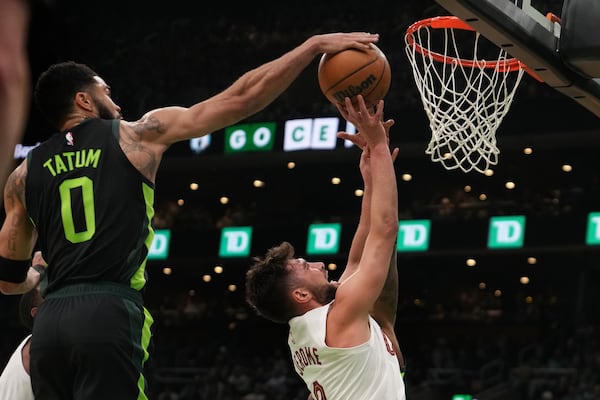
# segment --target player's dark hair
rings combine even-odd
[[[97,74],[92,69],[86,65],[70,61],[51,65],[46,71],[42,73],[37,82],[34,92],[34,99],[36,104],[40,111],[53,127],[59,129],[73,106],[74,97],[77,92],[84,91],[96,82],[94,78]]]
[[[294,248],[289,242],[282,242],[279,246],[271,247],[263,258],[259,257],[254,257],[254,263],[246,273],[246,300],[254,309],[257,313],[265,318],[278,323],[286,323],[293,317],[297,315],[295,306],[289,294],[291,282],[290,276],[291,272],[287,267],[288,261],[294,256]]]
[[[31,314],[31,308],[39,306],[43,302],[43,298],[40,292],[39,287],[35,287],[21,296],[19,303],[19,318],[22,324],[30,330],[32,330],[33,326],[33,318]]]

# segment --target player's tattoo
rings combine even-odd
[[[166,132],[163,125],[157,118],[151,116],[138,122],[126,125],[127,129],[121,129],[120,138],[122,148],[124,152],[133,164],[139,169],[142,174],[151,180],[154,180],[154,176],[158,168],[160,162],[160,158],[149,147],[144,144],[143,137],[152,134],[162,134]]]
[[[133,125],[132,127],[135,133],[141,136],[148,133],[164,134],[166,132],[165,128],[159,119],[154,116],[150,116],[145,118],[139,123]]]
[[[25,207],[25,180],[27,173],[26,166],[23,164],[10,174],[6,182],[4,196],[6,209],[14,209],[20,207]],[[15,257],[17,254],[17,248],[19,233],[26,221],[26,214],[19,212],[14,212],[7,221],[8,233],[7,231],[9,257]]]
[[[22,165],[9,175],[6,184],[4,194],[6,203],[7,201],[7,206],[15,206],[19,202],[25,205],[25,181],[27,174],[27,170],[25,166],[26,165]]]

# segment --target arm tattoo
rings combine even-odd
[[[6,183],[5,190],[5,198],[8,203],[8,206],[12,208],[19,202],[25,205],[25,180],[27,173],[25,168],[20,167],[10,174]]]
[[[16,257],[17,251],[18,239],[21,231],[27,223],[27,218],[24,212],[19,211],[19,207],[25,208],[25,180],[27,173],[27,169],[22,165],[13,172],[8,178],[5,189],[6,210],[11,210],[10,226],[8,226],[8,243],[9,257]]]
[[[135,166],[139,169],[142,174],[152,180],[154,180],[154,176],[158,168],[161,159],[145,144],[143,138],[148,135],[164,134],[166,131],[160,120],[155,117],[151,116],[136,123],[128,124],[131,130],[122,128],[120,138],[121,146],[125,154]]]
[[[150,116],[133,125],[132,128],[137,135],[142,136],[145,134],[150,133],[163,134],[166,132],[165,128],[159,119],[153,116]]]

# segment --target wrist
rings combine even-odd
[[[390,153],[388,144],[387,143],[382,141],[383,142],[379,142],[372,144],[369,145],[371,154],[372,153],[379,152],[386,153]]]
[[[4,281],[14,283],[21,283],[26,280],[28,268],[30,264],[30,260],[14,260],[5,258],[0,255],[0,281]]]
[[[311,60],[325,52],[322,50],[321,39],[321,35],[315,35],[310,37],[304,42],[304,46],[306,46],[306,48],[311,57]]]

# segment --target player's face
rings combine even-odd
[[[115,104],[111,97],[111,89],[102,78],[96,76],[94,79],[96,80],[97,84],[94,89],[93,96],[99,118],[106,119],[122,119],[121,108]]]
[[[290,266],[301,273],[310,280],[323,280],[328,281],[328,275],[327,271],[323,262],[309,262],[302,258],[298,258],[296,259],[290,260]]]
[[[321,304],[325,304],[334,299],[337,285],[328,280],[328,273],[323,262],[309,262],[301,258],[300,258],[290,260],[288,265],[294,270],[303,286],[309,289],[315,299]]]

